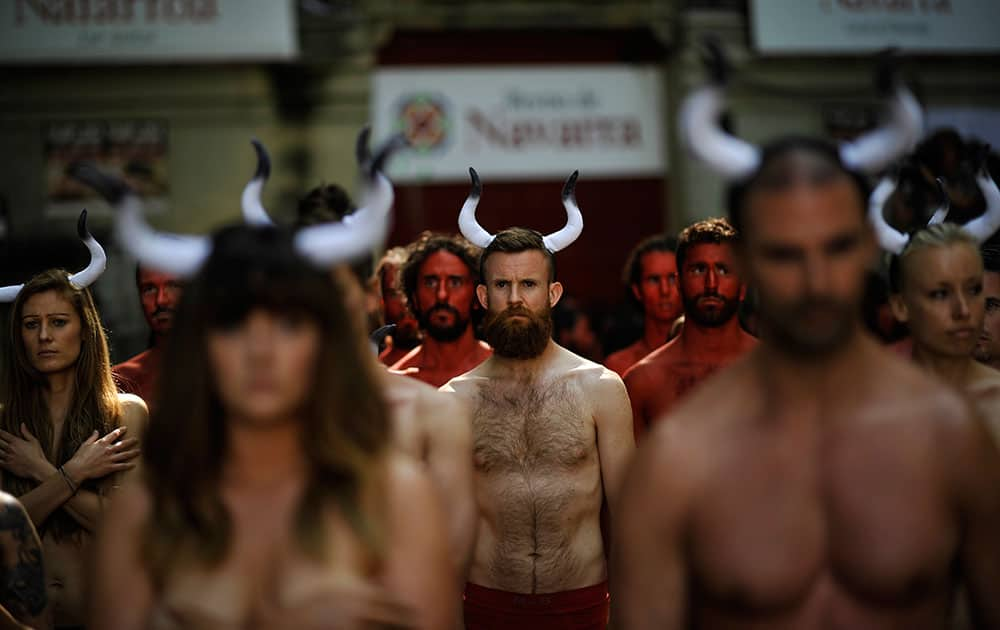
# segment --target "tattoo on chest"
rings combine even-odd
[[[20,619],[40,615],[47,604],[47,600],[41,550],[24,512],[13,506],[7,505],[0,507],[0,536],[13,543],[4,546],[17,550],[14,554],[5,553],[0,568],[0,602],[11,614]]]

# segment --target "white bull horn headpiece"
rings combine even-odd
[[[81,164],[70,167],[70,175],[94,189],[116,207],[116,237],[122,247],[139,262],[140,266],[157,270],[181,277],[190,277],[196,273],[211,251],[210,239],[206,236],[178,235],[155,230],[145,220],[142,201],[134,191],[121,180],[103,173],[91,164]]]
[[[761,149],[753,144],[729,134],[719,126],[718,121],[725,105],[724,91],[729,72],[728,64],[720,45],[713,40],[705,43],[708,53],[705,62],[712,80],[709,84],[693,91],[683,102],[679,115],[680,133],[690,151],[699,159],[728,179],[738,180],[747,178],[759,168],[761,160]],[[865,134],[853,141],[841,145],[839,151],[840,159],[848,169],[869,173],[878,172],[915,145],[922,131],[922,112],[915,98],[907,88],[892,78],[892,68],[884,62],[879,74],[879,89],[891,93],[889,121],[885,125]]]
[[[887,252],[898,255],[903,252],[910,240],[910,235],[893,228],[885,219],[883,212],[885,203],[892,194],[896,186],[896,180],[891,177],[883,177],[869,198],[869,219],[873,227],[880,246]],[[1000,227],[1000,190],[987,172],[983,168],[976,178],[977,183],[986,201],[986,209],[982,215],[961,227],[980,244],[985,243]],[[942,180],[938,179],[938,183],[945,200],[942,206],[935,211],[928,225],[944,222],[949,210],[950,203],[944,189]]]
[[[390,223],[389,216],[394,200],[394,191],[391,183],[383,173],[385,163],[394,152],[406,146],[405,137],[399,134],[386,141],[375,153],[374,157],[362,166],[363,183],[362,204],[353,214],[354,218],[350,221],[324,223],[300,229],[295,236],[295,244],[300,253],[319,266],[327,266],[359,258],[371,253],[372,249],[387,238]]]
[[[90,253],[90,261],[84,269],[77,273],[70,275],[69,282],[78,289],[86,288],[95,282],[106,269],[107,261],[106,253],[98,242],[87,229],[87,210],[83,209],[78,219],[77,226],[78,237],[83,241]],[[0,287],[0,302],[13,302],[23,286],[24,284]]]
[[[261,200],[262,189],[270,176],[271,170],[271,160],[266,148],[258,139],[252,139],[251,143],[256,153],[257,163],[254,175],[246,185],[241,196],[241,207],[244,220],[248,225],[274,225],[273,221],[264,207]]]
[[[92,166],[84,164],[71,167],[71,175],[95,189],[116,206],[117,213],[116,222],[118,238],[123,246],[142,266],[160,270],[182,277],[189,277],[197,273],[211,252],[211,240],[206,236],[178,235],[157,231],[150,227],[144,218],[140,199],[123,181],[104,174]],[[350,225],[339,223],[320,224],[299,230],[294,238],[298,252],[317,265],[323,267],[355,259],[370,252],[385,236],[388,230],[388,215],[393,202],[393,190],[391,184],[380,171],[384,163],[393,152],[402,145],[401,136],[397,136],[383,146],[372,161],[369,169],[363,172],[365,183],[365,207],[359,210],[363,218]]]
[[[562,200],[567,216],[566,225],[558,231],[543,237],[543,242],[547,250],[554,253],[566,248],[581,235],[583,227],[583,218],[575,197],[575,186],[580,172],[574,171],[566,181],[562,191]],[[486,248],[493,242],[495,235],[488,232],[478,223],[475,214],[482,192],[481,182],[475,169],[469,168],[472,187],[459,215],[459,228],[465,238],[480,248]]]

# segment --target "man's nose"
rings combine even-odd
[[[436,297],[439,302],[446,302],[449,296],[449,292],[448,290],[447,283],[443,279],[439,283],[437,288]]]
[[[804,271],[804,283],[807,288],[810,295],[823,295],[827,294],[830,288],[830,271],[829,266],[825,261],[818,258],[812,258],[807,260]]]
[[[169,296],[166,288],[158,288],[156,295],[156,303],[158,306],[166,304],[169,302]]]
[[[717,270],[713,267],[709,267],[705,276],[705,285],[707,289],[717,290],[718,286],[718,275]]]
[[[669,295],[671,291],[671,282],[669,277],[661,277],[659,284],[659,290],[661,295],[664,296]]]

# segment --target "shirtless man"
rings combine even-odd
[[[392,445],[423,464],[447,508],[450,550],[460,579],[464,581],[472,555],[477,521],[473,481],[471,423],[468,409],[462,402],[420,381],[386,369],[378,370],[384,394],[389,404],[392,423]],[[362,289],[358,277],[346,267],[342,266],[334,270],[334,277],[343,292],[349,312],[362,313],[358,306],[362,301]]]
[[[684,307],[685,323],[678,337],[647,356],[627,371],[624,378],[632,406],[635,432],[637,441],[660,419],[696,386],[720,368],[729,364],[752,348],[757,341],[741,329],[737,314],[745,290],[736,269],[733,246],[738,236],[726,219],[709,219],[689,225],[680,235],[676,254],[677,266],[680,271],[680,292]]]
[[[440,387],[450,379],[477,366],[491,354],[490,347],[475,338],[472,320],[475,296],[477,249],[461,237],[426,233],[413,245],[406,263],[402,269],[402,283],[407,297],[424,333],[424,341],[391,367],[435,387]]]
[[[47,595],[41,545],[38,535],[24,507],[10,494],[0,491],[0,628],[22,629],[27,628],[50,628],[52,624]]]
[[[402,247],[394,247],[384,254],[376,269],[376,275],[381,296],[381,305],[385,323],[397,326],[387,340],[386,349],[380,354],[379,359],[383,364],[390,366],[394,364],[420,343],[419,325],[408,305],[405,294],[399,281],[400,270],[407,258],[406,250]]]
[[[156,385],[158,381],[161,358],[172,328],[175,314],[182,291],[182,280],[175,275],[137,266],[136,273],[136,284],[143,313],[150,330],[151,340],[151,347],[112,368],[121,391],[137,395],[143,399],[148,406],[152,406]]]
[[[625,268],[624,278],[635,299],[643,308],[643,336],[633,344],[607,357],[604,365],[621,376],[633,365],[671,339],[674,325],[683,312],[678,286],[678,274],[675,253],[677,240],[660,234],[641,241],[630,253]]]
[[[760,163],[730,194],[730,216],[741,237],[736,249],[743,278],[758,290],[762,342],[750,354],[702,385],[647,437],[625,481],[612,574],[616,623],[630,630],[696,628],[707,629],[939,629],[946,626],[956,586],[964,584],[979,628],[1000,628],[1000,457],[974,411],[948,387],[879,345],[858,321],[865,269],[875,257],[875,244],[864,214],[866,194],[858,176],[846,169],[836,149],[819,142],[794,140],[776,143],[760,152]]]
[[[470,630],[502,628],[560,628],[597,629],[606,627],[608,611],[607,570],[600,526],[601,502],[606,501],[614,518],[622,476],[634,449],[627,396],[620,378],[611,371],[561,348],[551,340],[551,309],[562,296],[562,285],[555,281],[553,257],[536,231],[515,228],[501,231],[483,251],[480,264],[482,283],[476,287],[478,299],[487,312],[483,330],[495,353],[475,369],[452,380],[441,390],[455,394],[472,408],[477,501],[479,512],[478,536],[465,595],[465,625]]]
[[[983,327],[977,342],[974,355],[977,360],[995,369],[1000,369],[1000,249],[988,247],[982,249],[982,255],[984,268],[983,281],[983,292],[985,299],[985,313]]]
[[[459,579],[463,580],[471,558],[476,529],[476,513],[474,497],[470,415],[461,402],[439,392],[435,388],[403,375],[380,369],[377,373],[390,408],[392,424],[392,444],[425,467],[446,508],[449,547]],[[342,291],[348,312],[358,314],[356,328],[360,335],[366,324],[361,315],[366,312],[372,260],[368,258],[351,265],[342,264],[332,269],[333,278]],[[320,223],[341,221],[343,214],[324,207],[316,201],[317,194],[313,192],[300,202],[296,228]],[[343,205],[354,208],[348,199]]]

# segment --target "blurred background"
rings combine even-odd
[[[705,34],[719,37],[737,68],[726,122],[733,131],[755,142],[791,131],[848,139],[876,125],[882,112],[873,81],[874,51],[895,44],[905,52],[901,70],[926,109],[928,131],[946,127],[1000,147],[1000,2],[996,0],[680,0],[637,1],[257,0],[0,0],[0,284],[17,284],[48,267],[82,268],[88,257],[74,230],[80,208],[90,209],[91,229],[109,251],[109,270],[94,287],[118,362],[144,348],[148,336],[134,286],[134,265],[110,239],[110,208],[64,175],[66,165],[85,158],[126,176],[145,197],[152,224],[175,232],[202,233],[239,218],[239,195],[256,164],[249,139],[257,137],[269,147],[275,165],[263,199],[277,221],[290,221],[298,198],[317,185],[333,182],[355,192],[354,136],[369,122],[376,142],[402,130],[414,145],[389,170],[396,187],[396,219],[389,246],[408,243],[423,229],[455,231],[458,211],[468,191],[468,166],[476,167],[484,184],[479,220],[490,231],[520,224],[550,233],[566,220],[559,197],[563,179],[579,168],[577,196],[586,221],[582,239],[559,255],[560,280],[608,353],[630,342],[608,322],[638,317],[619,278],[629,249],[642,237],[722,213],[723,181],[685,155],[674,120],[681,99],[706,79],[699,59]]]

